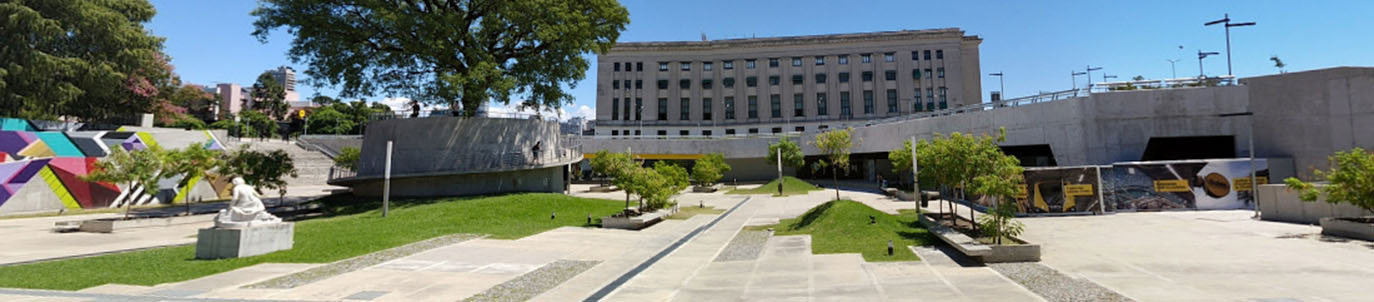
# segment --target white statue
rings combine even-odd
[[[232,189],[232,198],[228,209],[221,210],[214,220],[216,228],[241,228],[281,222],[281,219],[267,212],[264,204],[257,196],[253,187],[246,185],[244,180],[240,177],[236,177],[231,181],[234,185]]]

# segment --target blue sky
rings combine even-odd
[[[1071,88],[1070,73],[1090,65],[1105,69],[1094,73],[1094,81],[1101,81],[1102,72],[1126,79],[1138,75],[1153,79],[1171,77],[1169,59],[1180,59],[1175,66],[1180,77],[1198,75],[1197,50],[1225,52],[1225,41],[1222,27],[1201,25],[1229,12],[1234,22],[1255,21],[1258,26],[1232,28],[1232,50],[1234,73],[1241,77],[1277,73],[1268,58],[1275,54],[1284,60],[1288,72],[1338,66],[1374,66],[1374,43],[1367,29],[1374,29],[1374,1],[961,1],[633,1],[622,2],[629,9],[631,22],[618,41],[664,41],[699,40],[703,33],[710,39],[800,35],[956,27],[985,39],[980,48],[984,98],[998,86],[998,79],[985,74],[1000,71],[1005,72],[1008,97]],[[204,84],[219,82],[251,83],[260,72],[285,64],[301,71],[306,66],[291,64],[286,54],[291,37],[279,30],[264,45],[251,36],[253,18],[249,14],[257,2],[243,0],[214,2],[171,0],[152,0],[159,12],[148,27],[154,34],[168,38],[165,45],[178,72],[186,82]],[[572,92],[577,100],[566,111],[595,108],[594,69]],[[1204,60],[1208,75],[1225,73],[1225,55]],[[299,87],[303,99],[318,94],[335,96],[336,88]],[[368,100],[379,101],[388,96],[379,95]]]

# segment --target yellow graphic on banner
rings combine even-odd
[[[1188,180],[1155,180],[1154,183],[1154,188],[1156,192],[1188,192],[1191,190],[1188,184]]]
[[[1239,178],[1234,178],[1233,183],[1236,191],[1248,191],[1252,190],[1250,179],[1249,177],[1243,177]],[[1259,176],[1258,179],[1261,184],[1268,184],[1269,180],[1267,176]]]
[[[1066,196],[1090,196],[1095,195],[1092,184],[1071,184],[1062,186]]]

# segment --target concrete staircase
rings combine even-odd
[[[267,140],[259,141],[250,139],[227,143],[235,148],[246,146],[251,150],[265,152],[277,150],[283,150],[291,157],[298,174],[297,178],[287,178],[288,186],[294,187],[315,186],[327,186],[326,182],[331,168],[334,164],[332,159],[320,152],[305,149],[290,141],[274,140]]]

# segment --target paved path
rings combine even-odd
[[[0,248],[0,264],[8,264],[45,259],[75,256],[169,245],[195,243],[194,236],[198,229],[212,226],[211,222],[207,222],[161,227],[137,228],[107,234],[77,232],[57,233],[53,231],[55,223],[67,221],[119,217],[123,214],[93,214],[83,215],[12,219],[0,219],[0,234],[4,235],[4,248]]]

